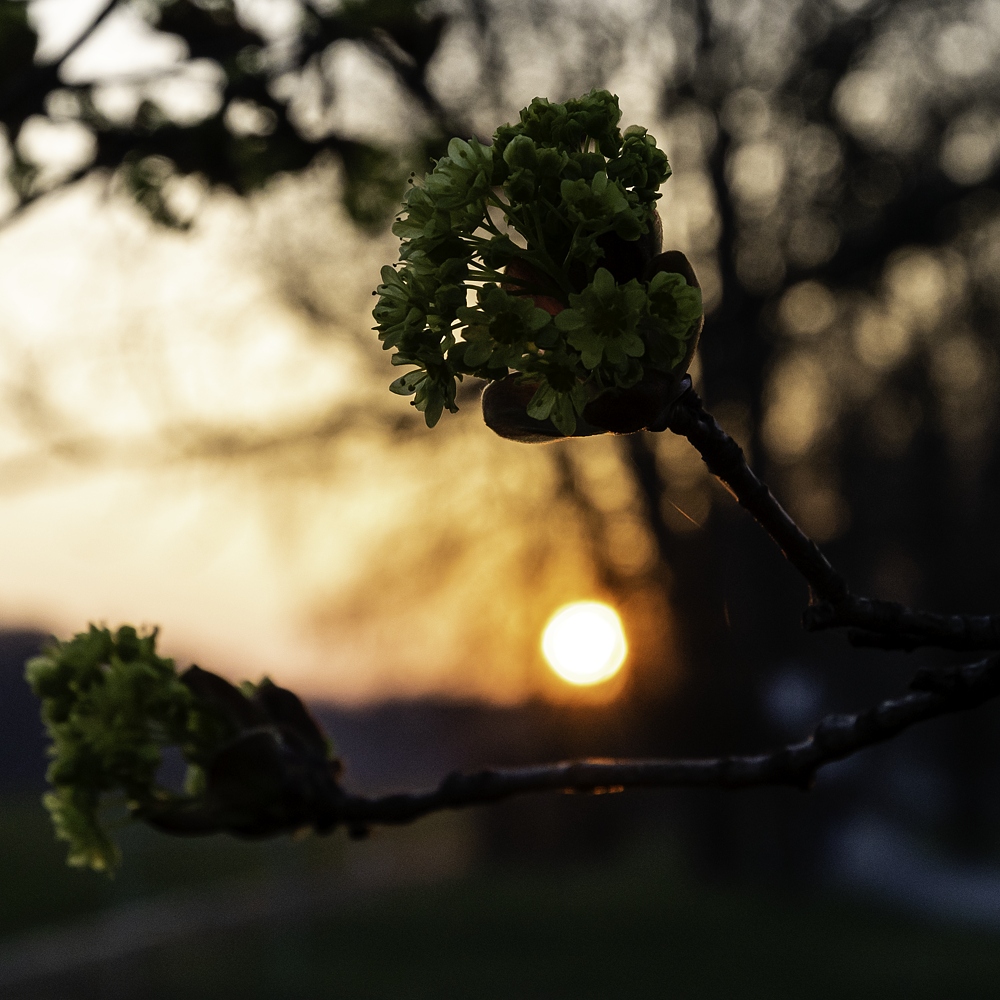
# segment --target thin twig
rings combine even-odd
[[[822,603],[811,606],[804,612],[804,624],[809,631],[846,627],[852,629],[848,636],[853,645],[895,650],[909,650],[928,645],[962,651],[1000,649],[1000,615],[947,615],[915,610],[899,603],[866,598],[851,594],[838,604]]]
[[[307,781],[309,760],[298,760],[285,740],[281,752],[289,755],[288,816],[276,819],[268,812],[259,823],[237,811],[233,819],[224,802],[144,807],[140,817],[169,833],[195,835],[227,829],[243,835],[268,835],[308,824],[325,833],[339,823],[355,835],[364,835],[371,824],[406,824],[432,812],[481,805],[529,793],[554,792],[603,793],[638,788],[703,787],[726,789],[773,786],[810,788],[820,768],[895,737],[913,725],[944,715],[974,708],[1000,696],[1000,659],[1000,655],[952,669],[923,668],[915,675],[909,694],[882,702],[857,714],[826,715],[807,739],[764,754],[696,759],[580,760],[510,769],[489,769],[470,774],[452,773],[433,789],[373,797],[350,794],[338,784],[325,759],[317,773],[323,780]],[[855,597],[815,543],[802,531],[746,463],[742,450],[704,409],[698,395],[688,388],[651,429],[671,430],[688,438],[714,473],[771,536],[821,601],[810,606],[807,623],[811,629],[853,624],[882,630],[863,633],[881,644],[922,643],[921,635],[941,646],[946,637],[955,648],[998,641],[993,618],[929,615],[898,605]],[[262,735],[255,730],[246,741],[256,747]]]
[[[361,832],[368,824],[404,824],[436,811],[480,805],[528,793],[552,791],[596,793],[636,788],[703,787],[730,789],[758,786],[788,786],[809,789],[819,768],[894,737],[912,725],[946,714],[974,708],[1000,695],[1000,656],[950,670],[919,674],[913,685],[923,688],[896,699],[886,700],[858,714],[826,716],[807,739],[763,755],[699,759],[615,761],[583,760],[513,769],[492,769],[470,774],[452,773],[436,789],[372,798],[347,794],[335,807],[340,821]]]
[[[107,0],[104,6],[77,38],[66,48],[53,65],[60,67],[75,53],[113,11],[119,0]]]
[[[292,692],[274,688],[273,703],[261,718],[238,719],[239,732],[207,766],[207,794],[191,799],[150,798],[134,808],[135,817],[174,835],[201,835],[225,830],[243,836],[268,836],[312,825],[321,834],[343,824],[354,835],[364,835],[372,824],[405,824],[437,811],[482,805],[529,793],[550,792],[602,793],[637,788],[704,787],[723,789],[775,786],[809,789],[820,768],[895,737],[913,725],[945,715],[974,708],[1000,696],[1000,654],[978,662],[950,668],[924,668],[915,675],[907,695],[882,701],[861,713],[826,715],[807,739],[764,754],[693,759],[583,760],[448,775],[436,788],[375,797],[351,794],[339,784],[340,763],[326,757],[326,741]],[[914,628],[948,626],[945,616],[923,616],[900,606],[854,598],[837,572],[748,467],[739,447],[703,408],[696,394],[688,390],[662,418],[662,425],[688,438],[715,473],[779,544],[792,564],[826,602],[815,615],[835,620],[840,608],[864,622],[882,615],[886,638],[905,638]],[[211,690],[219,704],[244,703],[240,692],[222,679],[194,667],[183,676],[196,693]],[[281,794],[263,806],[240,783],[265,761],[270,779],[281,783]],[[231,693],[219,701],[218,689]]]
[[[740,447],[704,408],[698,394],[690,388],[675,404],[666,422],[666,428],[688,439],[700,454],[711,472],[725,484],[740,504],[749,511],[781,549],[788,560],[804,578],[817,598],[835,605],[847,598],[850,594],[846,581],[833,567],[813,540],[804,533],[748,465]]]
[[[724,483],[737,500],[757,520],[807,582],[815,599],[803,613],[803,623],[809,632],[835,628],[851,628],[848,637],[853,645],[891,650],[909,650],[929,646],[965,651],[1000,649],[1000,615],[947,615],[916,610],[898,603],[867,598],[852,593],[843,577],[837,572],[816,544],[804,533],[747,464],[742,450],[705,409],[693,388],[678,399],[661,426],[687,438],[700,454],[711,472]]]
[[[56,61],[54,65],[60,67],[78,50],[111,13],[117,4],[119,0],[107,0],[104,6],[84,30],[63,52]]]
[[[54,62],[32,66],[0,97],[0,114],[4,113],[17,101],[34,96],[39,97],[46,95],[59,81],[59,73],[65,63],[92,35],[117,6],[119,0],[107,0],[104,6],[88,25],[60,55]]]

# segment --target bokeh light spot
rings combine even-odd
[[[627,655],[627,643],[620,618],[613,608],[600,602],[584,601],[566,605],[554,614],[544,629],[542,640],[542,651],[548,663],[558,676],[574,685],[593,685],[609,679],[619,671]]]

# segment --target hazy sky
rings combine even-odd
[[[65,634],[91,621],[161,623],[169,651],[252,676],[266,670],[291,678],[314,673],[325,661],[323,651],[303,641],[293,611],[300,598],[255,488],[198,463],[168,462],[156,437],[162,427],[200,423],[281,425],[324,408],[344,380],[343,367],[325,344],[309,340],[294,316],[274,302],[260,276],[237,265],[231,238],[240,221],[240,205],[219,205],[192,238],[158,232],[126,206],[102,210],[90,189],[58,196],[0,233],[0,294],[6,304],[0,326],[0,364],[5,402],[1,438],[5,472],[0,489],[0,606],[5,624],[35,624]],[[102,442],[99,455],[91,455],[86,442]]]
[[[207,460],[205,439],[235,430],[266,436],[319,425],[353,389],[358,356],[344,345],[370,328],[371,290],[398,245],[392,237],[364,239],[342,218],[328,174],[286,183],[245,205],[226,195],[211,198],[191,235],[165,232],[93,181],[43,201],[0,232],[0,625],[33,625],[65,636],[93,622],[159,624],[166,653],[239,677],[272,676],[310,694],[352,699],[442,691],[507,698],[546,688],[536,647],[540,624],[565,600],[598,596],[567,528],[565,550],[554,547],[529,579],[519,576],[538,556],[531,531],[497,541],[488,534],[511,516],[545,538],[545,527],[533,511],[551,485],[551,463],[540,452],[494,438],[472,406],[447,429],[395,450],[364,434],[335,447],[286,448],[275,461]],[[184,54],[125,14],[110,19],[66,69],[75,79],[173,62]],[[62,51],[99,3],[81,0],[35,0],[32,8],[46,58]],[[653,78],[629,64],[616,82],[628,120],[656,126]],[[403,553],[416,580],[408,606],[378,609],[379,579],[392,586],[392,554]],[[320,329],[290,302],[287,285],[318,281],[328,314]],[[521,53],[519,104],[544,89],[547,53]],[[212,94],[211,81],[193,75],[160,96],[181,111]],[[74,138],[39,125],[31,141],[70,157]],[[613,493],[614,463],[606,442],[586,443],[595,473],[605,470]],[[452,543],[456,518],[472,541],[461,559],[432,556]],[[288,3],[257,3],[278,32]],[[438,75],[461,74],[462,54],[453,44]],[[635,58],[666,58],[670,54],[637,45]],[[413,539],[405,531],[414,512],[425,520]],[[384,405],[405,411],[406,402],[383,392]],[[132,99],[110,88],[106,101]],[[697,192],[688,190],[685,203],[697,207]]]

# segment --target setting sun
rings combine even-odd
[[[610,606],[599,602],[585,601],[566,605],[554,614],[546,626],[542,638],[542,651],[547,661],[557,675],[571,684],[580,685],[593,685],[615,676],[623,663],[628,649],[620,617]]]

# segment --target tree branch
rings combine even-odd
[[[747,464],[741,448],[704,408],[698,394],[690,387],[650,430],[669,430],[687,438],[700,454],[710,470],[780,547],[784,555],[809,585],[815,600],[804,610],[803,623],[809,632],[835,628],[850,628],[848,638],[854,646],[909,651],[926,645],[962,651],[1000,649],[1000,615],[947,615],[916,610],[897,603],[853,595],[846,582],[815,543],[799,527]]]
[[[804,578],[817,598],[835,605],[848,598],[850,592],[847,583],[826,558],[816,544],[798,526],[747,464],[741,448],[704,408],[700,396],[690,387],[677,401],[667,416],[662,428],[687,438],[701,455],[710,471],[725,485],[736,499],[758,522],[779,546],[787,559]]]
[[[804,623],[809,632],[844,627],[852,628],[849,638],[853,645],[905,651],[928,645],[961,651],[1000,649],[1000,615],[946,615],[915,610],[899,603],[866,598],[851,594],[838,604],[821,603],[810,606],[804,613]]]
[[[59,74],[64,64],[92,35],[117,6],[119,0],[108,0],[88,25],[71,43],[55,61],[32,66],[9,87],[6,93],[0,95],[0,115],[5,114],[15,103],[32,101],[42,98],[59,83]]]
[[[433,812],[490,803],[528,793],[552,791],[594,793],[621,791],[628,788],[708,787],[730,789],[760,786],[790,786],[808,790],[820,768],[894,737],[911,726],[939,716],[974,708],[1000,695],[1000,656],[945,671],[919,672],[910,686],[917,689],[900,698],[886,700],[856,715],[827,715],[807,739],[763,755],[698,759],[617,761],[583,760],[513,769],[492,769],[470,774],[452,773],[436,789],[378,797],[347,795],[336,805],[336,816],[354,832],[362,835],[369,824],[405,824]]]
[[[103,7],[74,41],[69,45],[52,65],[58,70],[93,34],[96,30],[111,13],[117,5],[118,0],[108,0]]]
[[[372,798],[347,794],[336,804],[336,816],[354,832],[363,835],[369,824],[402,824],[436,811],[485,804],[528,793],[550,791],[600,793],[636,788],[709,787],[730,789],[763,786],[811,787],[818,769],[894,737],[911,726],[947,714],[974,708],[1000,696],[1000,657],[995,656],[979,662],[945,670],[924,668],[915,675],[909,695],[884,701],[856,715],[827,715],[807,739],[763,755],[671,760],[582,760],[514,769],[491,769],[471,774],[451,773],[436,789]],[[764,528],[821,601],[806,609],[805,624],[810,629],[859,625],[868,631],[852,634],[854,644],[882,645],[889,649],[938,644],[953,649],[1000,648],[1000,624],[996,617],[947,616],[915,611],[902,605],[853,596],[845,581],[748,466],[741,448],[704,409],[699,396],[690,387],[651,430],[670,430],[687,438],[701,455],[709,469]]]
[[[858,714],[826,715],[807,739],[764,754],[693,759],[606,760],[590,759],[447,776],[437,788],[375,797],[351,794],[339,784],[340,762],[331,756],[327,740],[294,694],[265,681],[250,695],[217,676],[192,666],[179,679],[232,732],[219,747],[210,742],[202,749],[205,790],[195,796],[179,796],[151,786],[147,794],[132,794],[132,815],[169,834],[200,835],[223,831],[249,837],[270,836],[309,827],[323,834],[341,824],[353,835],[363,836],[372,824],[405,824],[433,812],[485,804],[533,792],[576,792],[597,794],[634,788],[705,787],[728,789],[768,786],[811,787],[818,769],[894,737],[914,725],[943,715],[974,708],[1000,696],[1000,654],[978,662],[951,668],[918,670],[906,695],[881,702]],[[688,438],[719,479],[766,530],[820,598],[806,621],[814,627],[877,622],[879,643],[952,643],[997,641],[992,618],[928,615],[897,605],[856,597],[812,540],[807,537],[748,466],[740,448],[705,410],[689,384],[650,429],[669,429]],[[92,629],[34,663],[36,690],[46,671],[59,670],[58,657],[74,643],[93,641]],[[98,828],[94,843],[75,844],[79,857],[91,857],[94,865],[106,865],[112,848]],[[136,632],[123,627],[111,642],[132,642]],[[70,803],[87,821],[98,822]]]

